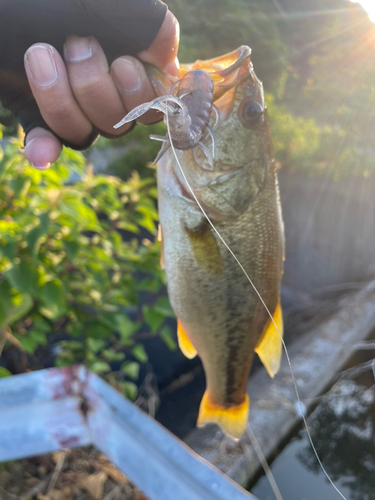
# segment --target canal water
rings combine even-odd
[[[375,372],[374,351],[367,350],[356,353],[340,380],[320,399],[317,406],[308,419],[308,424],[316,450],[328,474],[347,500],[375,500],[375,390],[374,382]],[[301,429],[284,448],[271,465],[271,470],[284,500],[340,500],[340,496],[328,481],[316,459],[305,431]],[[277,500],[266,477],[262,476],[255,484],[250,485],[249,490],[260,500]]]

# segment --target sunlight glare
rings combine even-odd
[[[368,13],[371,20],[371,21],[375,22],[375,0],[357,0],[363,7]]]

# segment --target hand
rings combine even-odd
[[[148,49],[137,54],[137,58],[129,56],[123,56],[114,60],[110,67],[103,49],[94,37],[85,38],[73,36],[67,38],[64,49],[64,60],[53,46],[43,43],[34,44],[25,53],[25,69],[31,90],[43,118],[55,135],[45,128],[37,127],[31,130],[26,137],[25,157],[38,169],[46,169],[60,156],[62,145],[57,136],[73,146],[80,148],[90,144],[98,132],[107,137],[115,137],[124,134],[133,124],[129,124],[116,130],[112,127],[132,109],[143,102],[152,101],[156,96],[141,61],[151,63],[172,74],[177,74],[176,58],[179,38],[179,27],[176,18],[168,11],[158,34]],[[153,110],[140,118],[141,123],[151,123],[159,119]]]

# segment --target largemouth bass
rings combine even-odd
[[[207,388],[200,406],[197,425],[201,426],[214,421],[233,438],[240,438],[246,427],[249,405],[246,387],[255,351],[272,378],[279,369],[281,355],[281,338],[262,303],[243,272],[213,230],[194,199],[178,167],[173,153],[170,149],[158,163],[157,172],[163,256],[170,302],[178,320],[178,339],[180,348],[187,357],[192,358],[198,353],[202,361],[206,377]],[[215,131],[216,150],[212,165],[199,147],[183,151],[176,151],[185,175],[197,198],[218,231],[244,267],[271,313],[281,333],[283,329],[280,302],[280,287],[283,265],[283,226],[276,173],[262,85],[254,73],[249,47],[241,47],[236,51],[211,61],[201,61],[182,67],[181,76],[193,68],[207,71],[214,83],[213,99],[220,113],[219,125]],[[207,148],[211,147],[211,137],[202,140]]]

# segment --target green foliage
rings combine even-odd
[[[181,23],[181,46],[179,57],[182,62],[191,62],[195,60],[216,57],[245,44],[251,47],[255,71],[262,81],[268,94],[267,98],[277,161],[283,166],[293,170],[302,170],[312,175],[324,175],[336,178],[351,175],[369,176],[375,169],[373,139],[373,131],[375,127],[375,91],[374,82],[375,60],[375,27],[361,7],[349,1],[337,0],[278,0],[278,2],[259,0],[169,0],[168,4]]]
[[[272,95],[267,95],[268,111],[276,160],[280,166],[288,166],[291,171],[303,170],[310,175],[324,175],[333,177],[337,179],[352,175],[369,175],[375,169],[375,165],[370,156],[354,147],[344,130],[336,128],[330,125],[319,126],[315,120],[295,115],[284,105],[277,103]]]
[[[15,118],[9,110],[3,107],[1,103],[0,104],[0,122],[3,126],[4,135],[12,135],[16,134],[17,128],[17,123]]]
[[[168,6],[178,19],[181,26],[181,45],[179,53],[180,60],[184,62],[191,62],[197,59],[206,59],[216,57],[234,50],[242,45],[248,45],[253,49],[252,57],[257,73],[263,78],[267,77],[271,85],[268,90],[274,89],[278,76],[286,63],[286,46],[282,40],[279,27],[275,21],[275,8],[272,1],[256,0],[192,0],[188,2],[181,0],[168,0]]]
[[[150,134],[162,135],[166,135],[166,128],[163,122],[147,126],[138,123],[132,133],[111,141],[100,137],[96,147],[101,148],[117,146],[125,146],[126,150],[123,156],[109,164],[107,171],[110,175],[114,175],[126,181],[131,176],[133,171],[136,170],[142,178],[150,176],[150,170],[152,162],[154,161],[161,146],[160,142],[148,139]]]
[[[0,149],[0,330],[11,332],[13,340],[29,355],[34,355],[38,347],[49,342],[50,336],[60,335],[56,365],[62,365],[83,362],[96,373],[109,374],[114,365],[119,366],[118,377],[117,386],[128,394],[134,395],[134,379],[138,377],[139,363],[147,362],[147,355],[142,345],[137,342],[137,336],[160,334],[170,346],[172,341],[165,335],[164,318],[173,315],[166,297],[155,298],[163,285],[164,275],[159,266],[160,249],[155,237],[158,217],[155,204],[156,190],[154,175],[143,179],[135,172],[126,183],[115,177],[84,175],[85,160],[81,153],[64,150],[60,160],[49,170],[41,172],[31,167],[20,152],[20,144],[13,140],[4,151]],[[83,176],[81,181],[72,185],[68,184],[70,168],[79,171]],[[144,317],[138,303],[140,292],[147,301]],[[0,376],[8,375],[6,369],[1,369]],[[151,334],[139,332],[143,327]]]

